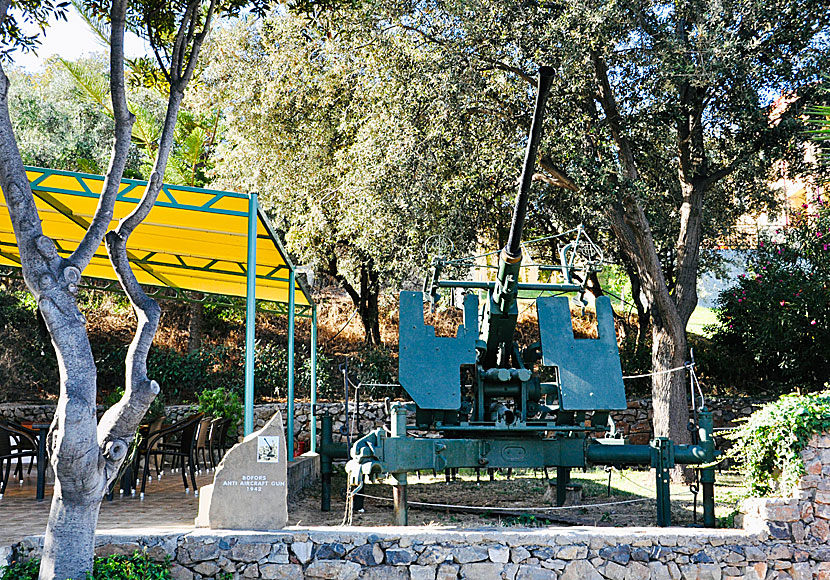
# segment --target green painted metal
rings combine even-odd
[[[471,294],[467,295],[464,302],[464,323],[458,330],[456,337],[435,337],[434,328],[425,325],[423,315],[423,298],[421,292],[400,292],[399,337],[399,381],[420,408],[442,410],[457,411],[461,404],[461,390],[459,366],[476,363],[477,319],[477,297]]]
[[[160,195],[155,205],[162,207],[185,209],[207,213],[247,217],[247,213],[233,210],[219,209],[212,207],[218,201],[225,197],[244,199],[249,196],[243,193],[213,190],[203,188],[165,184],[162,189],[164,196]],[[99,194],[92,192],[84,180],[104,182],[104,176],[84,173],[27,166],[26,171],[42,173],[40,177],[31,182],[32,192],[55,193],[93,198],[98,198]],[[117,200],[138,203],[142,195],[130,195],[137,190],[140,191],[147,186],[147,181],[128,179],[120,180],[128,186],[118,194]],[[190,192],[212,194],[212,198],[204,204],[199,206],[185,204],[177,202],[172,192],[176,190]],[[47,178],[56,175],[74,178],[77,184],[83,191],[61,188],[50,187],[41,185]]]
[[[625,410],[627,406],[615,330],[612,305],[608,296],[599,296],[595,303],[599,338],[595,340],[578,340],[574,338],[569,301],[567,297],[541,297],[536,300],[543,366],[559,368],[559,408],[570,411],[589,410]]]
[[[295,392],[294,388],[295,372],[295,343],[294,339],[295,331],[294,304],[294,293],[290,291],[289,296],[288,321],[288,352],[287,356],[288,362],[288,378],[287,423],[288,427],[287,432],[287,438],[288,456],[291,461],[295,457],[294,442],[294,418],[295,414],[294,403]],[[291,267],[289,275],[289,287],[294,288],[295,275],[293,267]]]
[[[541,341],[522,347],[515,342],[521,257],[519,243],[530,181],[524,179],[515,207],[508,245],[500,251],[496,282],[445,281],[439,278],[447,262],[442,256],[433,259],[423,293],[400,293],[399,380],[414,403],[393,405],[390,434],[381,428],[358,438],[350,450],[351,458],[347,465],[350,484],[358,486],[389,473],[393,487],[395,524],[406,525],[407,472],[421,470],[449,471],[460,468],[557,468],[557,504],[564,502],[571,469],[594,464],[649,466],[655,468],[657,483],[657,523],[662,526],[670,525],[669,471],[677,464],[709,465],[717,455],[712,442],[711,414],[701,411],[699,445],[678,445],[665,438],[656,438],[648,445],[631,445],[617,433],[609,412],[627,408],[610,299],[596,298],[598,339],[575,339],[567,297],[544,297],[536,300]],[[477,317],[478,298],[470,292],[464,298],[464,322],[454,337],[436,337],[434,328],[424,325],[423,300],[438,301],[440,288],[487,289],[487,297]],[[558,269],[566,283],[529,285],[549,292],[586,289],[572,280],[587,280],[593,266],[588,258],[578,270],[575,256],[581,239],[588,237],[579,227],[576,240],[560,248]],[[704,488],[704,521],[714,526],[713,487]],[[534,155],[529,144],[522,177],[532,175]],[[429,437],[407,437],[407,429],[433,431]],[[537,139],[540,110],[538,103],[530,140]],[[704,467],[706,486],[714,482],[714,470]],[[407,409],[414,411],[415,425],[406,426]],[[547,367],[554,378],[541,380],[542,367]]]
[[[50,194],[59,194],[98,199],[99,195],[91,191],[86,181],[97,181],[103,183],[104,177],[99,175],[27,166],[25,170],[42,174],[30,182],[33,193],[46,203],[84,229],[88,228],[90,222],[74,214],[71,209]],[[242,193],[207,189],[195,187],[164,184],[156,206],[202,212],[208,214],[228,215],[248,218],[248,212],[214,208],[223,198],[248,199],[248,195]],[[187,256],[176,256],[180,264],[172,264],[159,260],[152,260],[158,252],[140,252],[130,251],[130,262],[158,280],[160,286],[178,290],[175,285],[154,270],[154,266],[210,273],[247,276],[247,269],[244,263],[232,262],[239,270],[231,270],[221,266],[229,261],[213,261],[199,267]],[[257,279],[271,281],[288,281],[286,277],[277,274],[285,269],[294,270],[288,254],[261,207],[257,206],[257,215],[268,233],[257,237],[261,239],[270,239],[275,244],[286,263],[286,267],[278,267],[264,274],[257,274]],[[148,183],[141,180],[121,179],[128,186],[118,194],[117,200],[136,203],[140,200],[140,193]],[[178,202],[175,194],[178,191],[211,194],[210,199],[200,206]],[[52,176],[70,177],[81,190],[46,186],[42,183]],[[311,317],[310,305],[295,305],[295,316]],[[262,310],[287,315],[287,306]],[[58,254],[68,258],[73,250],[62,248],[58,245]],[[308,302],[312,303],[310,291],[301,286]],[[96,254],[98,258],[107,259],[105,254]],[[0,246],[0,255],[4,255]]]
[[[310,450],[313,454],[317,452],[317,424],[316,420],[317,392],[317,314],[316,304],[312,308],[311,320],[311,395],[310,432]]]
[[[254,378],[255,348],[255,329],[256,279],[254,274],[256,270],[256,240],[258,197],[256,193],[252,193],[249,198],[248,229],[248,238],[246,316],[246,344],[245,367],[244,404],[244,435],[249,435],[253,430]],[[291,337],[293,329],[289,328],[289,337]],[[293,303],[289,308],[289,312],[292,312]],[[293,291],[288,293],[293,299]],[[289,421],[289,426],[293,428],[293,423]]]

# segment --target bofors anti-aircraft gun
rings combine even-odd
[[[396,525],[407,525],[407,471],[465,468],[556,468],[556,503],[563,505],[571,469],[595,465],[645,465],[655,468],[657,485],[657,524],[670,525],[669,470],[677,464],[700,464],[705,526],[714,527],[714,469],[710,466],[715,457],[711,412],[699,411],[695,445],[679,445],[666,438],[656,438],[647,445],[631,445],[615,431],[610,412],[627,408],[611,303],[605,295],[595,299],[598,339],[574,339],[569,299],[555,294],[585,292],[586,271],[575,272],[578,262],[586,270],[596,265],[590,260],[575,260],[579,247],[573,243],[561,248],[555,283],[519,283],[522,258],[521,238],[547,94],[552,83],[552,68],[540,68],[537,99],[507,245],[499,253],[497,278],[494,282],[441,280],[444,258],[435,258],[424,291],[400,293],[399,340],[399,381],[414,402],[392,404],[390,432],[379,428],[353,443],[346,469],[355,495],[366,480],[376,480],[384,474],[391,475]],[[424,324],[424,297],[436,301],[440,289],[466,289],[463,305],[464,320],[455,337],[436,337],[434,328]],[[534,290],[547,295],[536,298],[540,341],[522,348],[514,341],[518,315],[518,291]],[[476,291],[486,291],[486,300],[479,312]],[[431,431],[430,437],[412,437],[407,431]],[[407,425],[407,411],[414,411],[415,425]],[[543,382],[536,367],[550,377]]]

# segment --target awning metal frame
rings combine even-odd
[[[294,265],[265,213],[259,205],[257,195],[164,184],[155,206],[218,215],[241,217],[247,219],[247,260],[239,261],[225,259],[208,259],[204,257],[178,253],[171,246],[170,253],[160,256],[158,251],[132,249],[128,251],[131,264],[145,272],[159,283],[149,285],[159,290],[147,292],[150,296],[192,302],[183,294],[185,290],[199,291],[206,295],[227,296],[222,294],[207,292],[202,288],[188,288],[186,284],[173,284],[159,269],[199,272],[204,275],[245,277],[246,345],[244,434],[253,432],[253,396],[255,329],[255,310],[288,316],[288,391],[287,444],[290,459],[294,457],[294,338],[296,317],[311,318],[312,415],[316,406],[317,310],[309,291],[301,279],[296,278]],[[84,230],[89,227],[89,219],[77,214],[55,195],[68,195],[98,199],[100,195],[90,189],[87,180],[104,181],[102,176],[27,166],[33,195],[55,211]],[[275,265],[264,273],[257,271],[256,241],[270,240],[284,263]],[[287,302],[271,300],[258,304],[255,294],[260,282],[287,282]],[[115,201],[138,204],[146,181],[122,179],[122,187]],[[9,267],[21,267],[16,245],[0,240],[0,256],[11,263]],[[201,206],[181,202],[189,193],[205,194],[210,196]],[[72,189],[53,187],[47,184],[52,175],[70,179]],[[246,212],[220,206],[226,198],[247,202]],[[120,291],[120,287],[115,280],[104,286],[81,285],[90,289]],[[59,254],[68,257],[73,249],[61,246],[61,240],[54,240]],[[311,450],[316,452],[316,424],[311,421]],[[237,235],[232,232],[198,229],[206,233]],[[175,297],[161,295],[165,288],[175,290]],[[109,258],[99,250],[94,257],[105,260]],[[297,292],[301,293],[305,303],[296,303]],[[238,308],[232,301],[225,300],[223,305]],[[259,225],[263,226],[266,235],[256,233]],[[173,258],[175,262],[159,260],[163,256]],[[190,227],[182,226],[185,231]]]

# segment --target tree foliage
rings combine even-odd
[[[806,204],[793,213],[790,224],[771,239],[765,239],[751,257],[748,274],[740,276],[734,285],[719,294],[717,316],[720,323],[713,338],[713,347],[724,362],[724,372],[750,372],[756,388],[777,392],[793,390],[810,391],[820,389],[830,374],[830,256],[830,208],[820,196],[812,206]]]
[[[737,461],[750,495],[760,496],[779,495],[786,496],[793,491],[801,475],[806,472],[800,453],[813,435],[825,432],[830,428],[830,390],[810,395],[786,395],[756,411],[728,437],[736,442],[729,452],[729,456]]]
[[[459,253],[471,250],[484,223],[492,223],[493,214],[506,216],[505,193],[512,193],[520,165],[520,140],[518,123],[502,123],[489,104],[484,108],[477,92],[484,87],[478,74],[449,65],[439,56],[422,51],[410,37],[386,34],[381,25],[367,27],[364,20],[340,23],[345,29],[335,37],[319,33],[303,16],[275,15],[260,28],[241,25],[221,32],[214,41],[202,81],[217,101],[224,101],[226,130],[218,153],[217,184],[261,192],[263,202],[299,260],[337,279],[352,297],[364,323],[368,342],[378,342],[377,313],[379,291],[418,279],[425,265],[424,242],[435,233],[450,237]]]

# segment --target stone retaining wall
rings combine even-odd
[[[595,527],[455,530],[438,528],[348,527],[293,529],[270,533],[204,530],[185,531],[174,533],[144,530],[116,534],[100,533],[95,540],[98,555],[128,554],[145,549],[149,557],[161,561],[169,556],[175,580],[201,580],[206,578],[251,579],[432,580],[830,580],[830,433],[812,437],[802,454],[806,472],[788,498],[746,500],[743,505],[743,530],[721,530],[682,528],[599,528]],[[39,556],[43,538],[30,536],[10,549],[0,550],[0,567],[6,562]]]
[[[627,409],[612,414],[620,430],[630,438],[631,443],[647,444],[652,437],[651,426],[653,407],[651,399],[629,400]],[[736,420],[748,416],[767,401],[762,399],[739,398],[735,399],[708,399],[707,404],[713,414],[714,428],[733,427]],[[54,413],[55,405],[34,405],[11,403],[2,403],[0,407],[0,418],[8,418],[16,421],[27,420],[38,422],[50,422]],[[384,402],[368,402],[360,404],[360,428],[365,432],[388,424],[388,416]],[[335,440],[345,440],[347,427],[344,403],[318,403],[318,414],[323,413],[333,416],[333,428]],[[295,441],[308,441],[310,437],[309,421],[310,403],[297,401],[295,408]],[[283,414],[283,419],[287,422],[285,403],[255,405],[254,412],[255,429],[262,427],[278,408]],[[169,420],[177,421],[196,411],[194,405],[179,405],[166,407],[166,414]],[[242,425],[239,425],[239,436],[242,436]],[[354,413],[354,404],[349,407]],[[104,412],[102,406],[98,412]]]
[[[787,498],[756,498],[745,500],[741,507],[743,527],[750,531],[762,533],[778,539],[802,543],[821,544],[830,545],[830,434],[814,435],[801,453],[806,472]],[[830,572],[826,577],[830,580]]]
[[[826,545],[797,544],[736,530],[646,529],[584,528],[572,529],[486,529],[466,531],[414,528],[320,528],[269,533],[196,530],[190,533],[166,534],[100,534],[97,538],[97,555],[128,554],[144,548],[152,559],[161,560],[170,555],[173,574],[177,580],[200,580],[204,578],[289,579],[309,578],[387,580],[605,580],[825,580],[830,577],[830,548]],[[26,539],[16,547],[16,558],[27,558],[40,554],[40,537]]]

